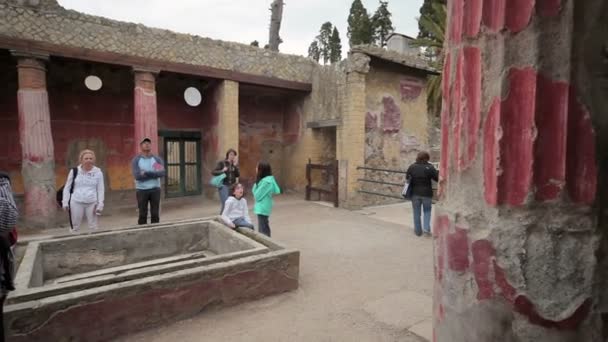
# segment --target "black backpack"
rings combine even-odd
[[[56,196],[56,200],[59,207],[62,207],[63,193],[63,189],[64,191],[65,184],[57,190]],[[72,184],[71,184],[69,193],[72,194],[74,190],[74,186],[78,173],[78,171],[76,167],[75,167],[71,169],[71,170],[73,178]]]

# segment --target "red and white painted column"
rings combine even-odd
[[[135,154],[139,153],[139,143],[146,137],[152,139],[152,150],[154,154],[158,154],[158,140],[157,142],[158,132],[157,105],[155,85],[155,76],[159,72],[134,68],[134,136]]]
[[[603,48],[590,40],[594,22],[600,23],[608,14],[608,5],[599,0],[454,0],[449,2],[447,48],[443,79],[442,146],[440,192],[441,202],[436,211],[434,227],[435,271],[434,302],[434,340],[455,342],[520,341],[603,341],[601,298],[598,288],[599,250],[604,235],[600,227],[598,173],[599,129],[594,118],[608,115],[605,106],[602,111],[588,90],[580,87],[583,58],[574,57],[577,51],[600,54]]]
[[[37,227],[51,227],[55,222],[55,216],[57,209],[55,198],[55,174],[54,147],[51,129],[51,122],[48,95],[46,87],[46,70],[45,63],[49,56],[26,54],[14,51],[13,55],[17,58],[18,78],[19,89],[17,96],[18,100],[19,132],[22,151],[22,173],[25,189],[23,218],[28,226]]]

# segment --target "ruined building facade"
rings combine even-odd
[[[341,207],[357,207],[372,202],[360,194],[362,173],[357,167],[371,165],[404,168],[416,151],[427,148],[426,76],[434,71],[416,59],[372,48],[353,50],[347,60],[335,66],[321,66],[306,58],[278,53],[242,44],[225,42],[91,16],[62,8],[56,1],[0,0],[0,82],[4,87],[0,95],[0,134],[4,140],[0,147],[0,168],[10,173],[26,219],[25,226],[54,227],[56,215],[55,190],[63,184],[69,168],[77,164],[78,151],[88,147],[96,152],[98,165],[105,171],[108,209],[120,202],[134,205],[130,160],[137,152],[142,137],[153,138],[155,152],[166,159],[168,175],[163,188],[165,198],[193,195],[192,199],[205,201],[217,194],[208,184],[211,170],[229,147],[239,150],[242,181],[249,188],[255,179],[255,166],[259,160],[269,160],[282,188],[300,191],[306,186],[305,166],[309,158],[317,164],[339,160],[339,176],[324,182],[339,182]],[[188,104],[184,98],[185,90],[191,88],[196,96]],[[94,75],[91,85],[84,83]]]

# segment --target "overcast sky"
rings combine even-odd
[[[147,26],[167,29],[178,32],[198,35],[211,38],[244,43],[248,44],[254,40],[258,40],[262,46],[267,43],[270,14],[269,8],[272,0],[97,0],[59,0],[60,4],[66,8],[122,21],[141,23]],[[280,47],[281,52],[306,55],[308,47],[317,34],[322,23],[329,21],[338,27],[342,40],[344,53],[348,51],[347,18],[352,0],[285,0],[282,25],[280,35],[284,41]],[[392,20],[397,32],[416,37],[418,32],[417,19],[422,0],[389,0],[388,7],[392,14]],[[378,0],[362,0],[368,11],[372,14],[378,6]]]

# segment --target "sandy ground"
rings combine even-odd
[[[207,341],[419,341],[431,340],[432,334],[431,326],[433,270],[431,238],[416,237],[413,233],[409,203],[351,211],[335,208],[319,203],[302,201],[299,196],[278,196],[270,222],[274,239],[301,252],[300,281],[299,290],[227,308],[208,310],[192,318],[124,337],[118,341],[172,342]],[[219,209],[215,205],[201,206],[185,206],[168,209],[161,214],[161,222],[181,218],[203,217],[216,214]],[[133,225],[137,213],[123,213],[102,218],[102,227]],[[65,233],[66,228],[48,233]]]

